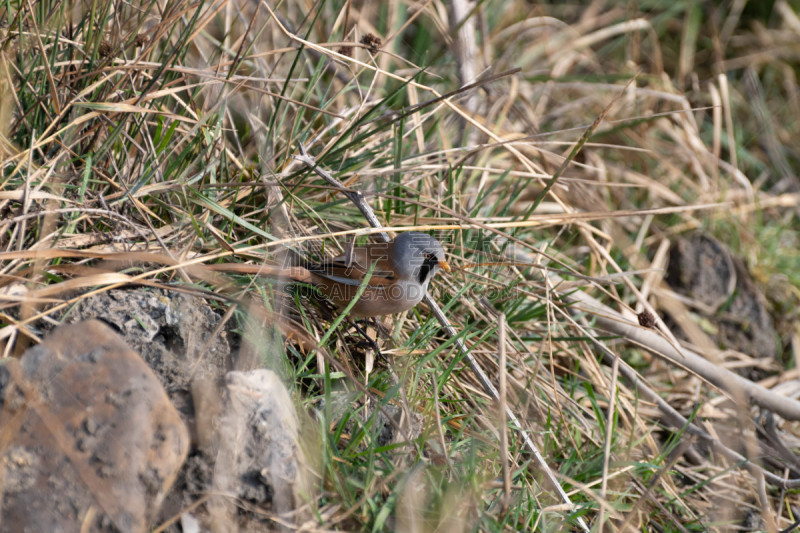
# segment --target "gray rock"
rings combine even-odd
[[[216,498],[209,506],[213,531],[228,531],[236,511],[235,501],[247,502],[247,507],[266,510],[275,514],[287,516],[300,505],[299,492],[302,483],[301,472],[302,459],[298,439],[298,420],[291,397],[277,374],[264,368],[247,372],[230,372],[227,377],[227,401],[220,421],[219,442],[213,479],[213,493],[228,495]],[[260,519],[258,514],[254,513],[246,521],[240,520],[240,531],[262,531],[268,526],[275,528],[275,523]],[[293,522],[298,517],[286,519]]]
[[[0,450],[2,501],[0,516],[4,530],[35,531],[92,531],[146,531],[154,518],[166,493],[172,485],[189,449],[188,431],[150,368],[119,336],[103,323],[92,320],[57,328],[42,344],[27,351],[19,362],[11,360],[6,363],[6,379],[0,380],[0,425],[4,430],[4,445]]]

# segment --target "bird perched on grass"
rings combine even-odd
[[[304,265],[310,276],[305,281],[313,283],[337,309],[344,310],[354,297],[373,264],[376,264],[361,296],[351,309],[351,314],[360,319],[403,312],[416,306],[425,296],[430,281],[440,268],[449,272],[450,267],[444,258],[444,251],[438,240],[424,233],[409,232],[401,234],[390,242],[374,243],[353,247],[344,254],[318,264]]]
[[[222,272],[261,275],[312,284],[340,311],[345,309],[356,296],[367,274],[373,269],[362,294],[350,311],[355,318],[368,318],[398,313],[411,309],[423,299],[431,280],[440,268],[449,272],[450,268],[444,257],[444,251],[438,240],[426,234],[418,232],[407,232],[399,235],[390,242],[370,243],[360,246],[351,246],[343,255],[318,263],[306,263],[301,266],[280,267],[275,265],[209,264],[208,269]]]

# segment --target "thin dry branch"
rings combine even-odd
[[[572,291],[564,298],[579,305],[570,307],[575,311],[588,311],[595,318],[597,327],[616,333],[664,358],[668,362],[689,370],[718,388],[732,399],[752,400],[754,404],[776,413],[789,420],[797,420],[800,415],[800,402],[771,391],[723,368],[716,367],[700,355],[686,348],[677,349],[672,343],[652,330],[633,325],[620,314],[581,291]],[[689,433],[698,437],[707,445],[731,460],[745,465],[758,477],[762,475],[768,483],[784,488],[800,488],[800,479],[784,479],[763,469],[745,457],[727,447],[700,428],[690,423],[643,382],[635,371],[616,356],[588,329],[581,328],[602,351],[609,364],[617,364],[620,372],[635,385],[645,399],[658,405],[668,423],[678,429],[686,427]],[[562,279],[555,274],[550,274],[550,279],[556,283]]]
[[[585,310],[594,316],[599,327],[620,335],[646,348],[671,363],[689,370],[716,387],[733,399],[742,398],[752,401],[756,405],[771,411],[788,420],[800,420],[800,402],[769,390],[726,369],[715,366],[699,354],[687,348],[677,348],[665,338],[652,330],[635,325],[626,319],[622,315],[582,291],[574,291],[565,296],[567,300],[580,304],[576,309]],[[550,274],[554,284],[562,280],[559,276]]]

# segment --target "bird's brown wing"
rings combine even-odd
[[[371,286],[378,286],[389,285],[395,281],[395,275],[390,266],[387,256],[389,249],[390,243],[372,243],[366,246],[354,247],[348,259],[347,254],[343,254],[322,263],[305,267],[312,273],[346,285],[359,286],[373,263],[377,263],[368,283]]]

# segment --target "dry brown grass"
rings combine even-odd
[[[796,518],[797,493],[763,481],[763,473],[665,423],[662,409],[631,380],[634,376],[687,419],[778,478],[799,476],[796,458],[765,462],[764,409],[732,387],[724,394],[699,375],[634,343],[569,298],[572,290],[590,295],[617,312],[609,322],[635,322],[638,311],[677,306],[664,279],[668,245],[696,229],[714,235],[739,254],[769,296],[784,351],[781,361],[719,351],[706,330],[685,324],[701,354],[721,367],[760,368],[763,386],[796,401],[799,296],[797,140],[800,114],[797,79],[800,19],[787,2],[778,1],[771,12],[750,2],[741,10],[677,1],[664,8],[599,0],[585,7],[485,1],[473,11],[475,54],[457,59],[458,38],[446,2],[384,2],[151,4],[68,11],[60,2],[0,6],[0,152],[4,166],[0,186],[0,329],[7,357],[38,340],[37,323],[90,293],[138,283],[198,284],[237,299],[281,289],[253,279],[231,286],[195,266],[224,260],[271,261],[284,246],[335,248],[367,225],[355,207],[294,158],[301,141],[319,163],[351,188],[363,192],[385,226],[437,230],[458,272],[438,279],[433,292],[485,373],[499,380],[497,311],[506,314],[507,404],[530,433],[574,505],[562,505],[512,428],[502,448],[496,406],[424,308],[386,321],[393,338],[380,341],[393,369],[378,361],[373,372],[364,372],[361,352],[337,335],[312,356],[290,345],[282,370],[295,381],[298,404],[311,413],[325,443],[310,504],[320,512],[312,529],[513,530],[579,528],[579,516],[595,530],[774,530],[788,527]],[[378,403],[420,415],[422,432],[411,447],[375,445],[374,418],[361,407]],[[332,402],[338,390],[353,390],[348,426],[318,402]],[[460,88],[459,73],[474,71],[484,78],[515,69],[512,73],[448,98],[438,98]],[[781,440],[793,451],[800,433],[796,420],[781,419],[776,427]],[[326,335],[326,322],[308,319],[298,332],[318,341]],[[382,39],[378,51],[358,43],[367,34]],[[658,319],[658,335],[677,345],[672,331]],[[580,138],[602,115],[585,144]],[[603,363],[619,357],[631,367]]]

